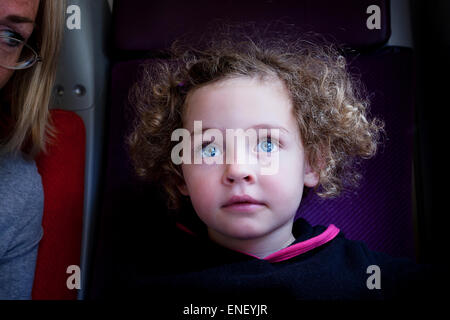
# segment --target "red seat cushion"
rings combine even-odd
[[[80,266],[84,189],[85,155],[85,142],[86,136],[84,124],[81,118],[73,112],[61,110],[51,110],[51,118],[56,130],[56,136],[53,143],[48,144],[48,153],[39,155],[36,159],[38,170],[42,177],[44,193],[44,205],[43,226],[44,234],[39,247],[32,297],[34,299],[77,299],[77,289],[69,290],[66,284],[67,279],[71,274],[66,273],[68,266],[73,265]]]

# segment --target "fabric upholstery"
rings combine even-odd
[[[85,129],[82,119],[73,112],[61,110],[51,110],[51,119],[56,131],[55,137],[48,147],[48,153],[39,155],[36,161],[40,175],[41,173],[44,192],[44,207],[43,224],[44,234],[39,246],[38,256],[33,289],[32,298],[38,300],[45,299],[72,300],[77,298],[77,289],[69,290],[66,285],[67,278],[72,274],[65,273],[70,265],[80,266],[83,208],[84,186],[85,146]]]
[[[385,123],[386,136],[375,158],[362,162],[361,170],[363,177],[359,188],[345,194],[338,198],[323,201],[311,193],[303,202],[297,214],[313,224],[336,224],[350,239],[362,240],[373,250],[383,251],[395,256],[408,256],[415,259],[414,242],[413,201],[412,187],[414,126],[413,63],[412,49],[406,48],[387,47],[379,52],[359,56],[349,67],[356,74],[360,74],[369,94],[371,102],[370,113],[382,119]]]
[[[313,31],[334,39],[338,42],[356,48],[379,46],[387,42],[391,33],[390,24],[390,8],[388,0],[352,0],[340,1],[318,0],[282,0],[266,1],[256,0],[240,1],[236,0],[220,1],[199,0],[191,1],[179,1],[175,0],[159,1],[137,0],[129,1],[119,0],[114,3],[113,41],[116,50],[129,51],[156,50],[164,48],[171,44],[173,40],[187,33],[202,34],[212,21],[235,22],[244,23],[250,21],[262,24],[272,21],[280,20],[290,23],[294,23],[304,31]],[[380,29],[368,29],[365,24],[369,16],[366,9],[372,5],[377,5],[380,9]]]

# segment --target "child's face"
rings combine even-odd
[[[194,121],[202,121],[202,128],[213,128],[223,130],[224,143],[225,147],[225,129],[278,128],[280,145],[272,141],[273,148],[268,148],[266,143],[262,149],[259,141],[256,149],[258,153],[278,152],[279,164],[277,172],[271,175],[261,174],[260,163],[249,163],[243,164],[233,163],[213,164],[182,164],[185,185],[180,186],[180,191],[185,195],[189,195],[194,208],[200,219],[207,225],[210,236],[218,235],[222,238],[247,240],[265,237],[278,232],[291,232],[294,217],[301,200],[304,185],[312,187],[318,183],[318,177],[305,161],[305,156],[296,121],[292,113],[292,107],[287,90],[281,81],[273,79],[264,81],[256,79],[242,77],[225,80],[202,87],[189,94],[187,102],[187,109],[184,116],[184,129],[194,132]],[[232,196],[248,195],[261,204],[243,204],[231,206],[225,206]],[[223,153],[229,152],[224,149]]]

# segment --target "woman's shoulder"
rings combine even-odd
[[[25,191],[31,191],[34,189],[41,189],[42,183],[40,173],[39,175],[35,161],[26,159],[20,154],[16,155],[10,154],[0,155],[0,181],[2,182],[0,186],[4,189],[12,187]]]
[[[12,224],[17,225],[18,222],[32,219],[36,215],[42,216],[43,204],[43,190],[41,177],[37,169],[35,161],[26,159],[21,155],[5,154],[7,155],[0,155],[0,204],[0,227],[6,224]]]
[[[41,177],[38,172],[35,162],[27,160],[19,155],[1,155],[0,161],[0,264],[20,257],[24,257],[27,253],[35,251],[38,244],[43,235],[42,220],[44,204],[44,197]],[[26,265],[25,260],[21,260],[22,266]]]

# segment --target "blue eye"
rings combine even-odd
[[[262,152],[270,153],[276,151],[277,147],[277,145],[273,142],[272,142],[270,138],[269,138],[258,143],[258,149],[264,151]]]
[[[221,153],[220,152],[220,151],[216,146],[212,145],[207,145],[207,146],[202,148],[202,157],[214,157]]]

